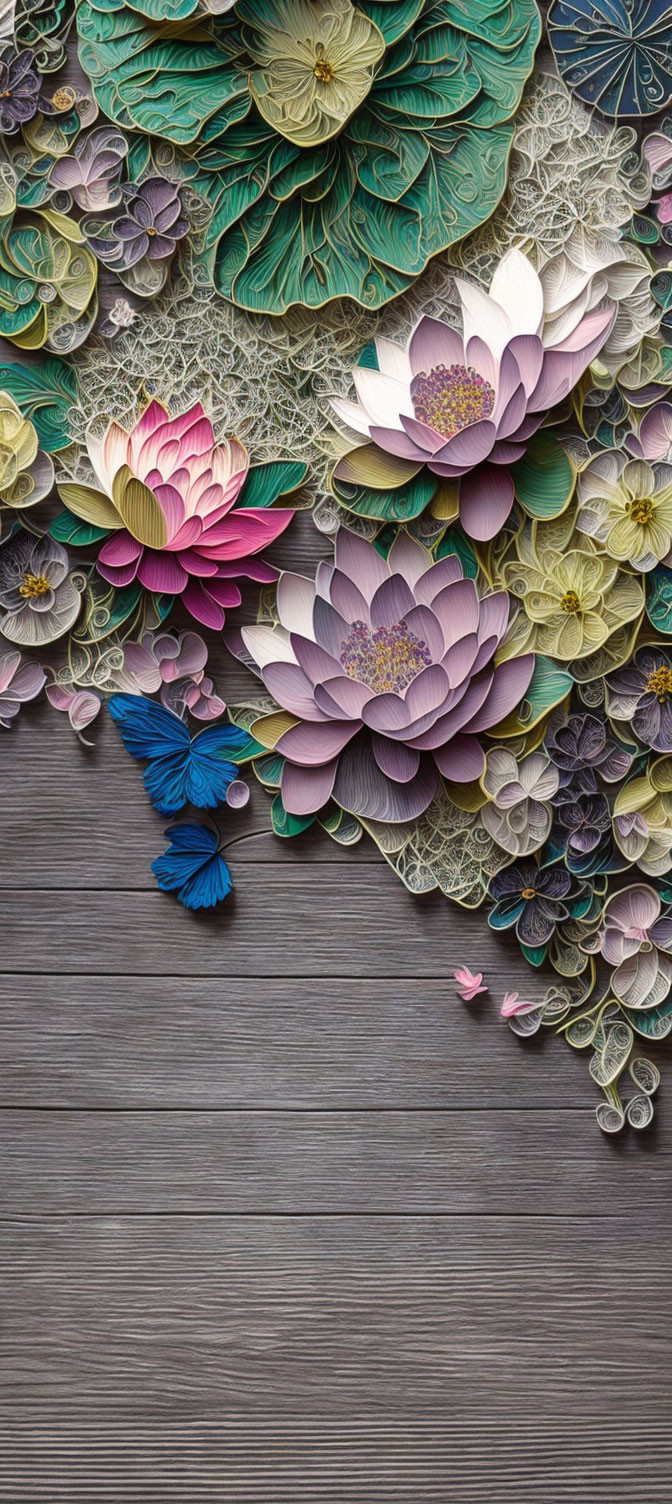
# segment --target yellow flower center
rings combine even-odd
[[[533,899],[536,895],[536,890],[533,888],[524,888],[521,893],[521,895],[524,899],[529,900]]]
[[[368,686],[378,694],[392,693],[401,694],[423,669],[431,665],[431,653],[426,642],[418,637],[402,622],[372,630],[363,620],[355,620],[348,636],[341,643],[340,661],[348,676]]]
[[[662,666],[651,673],[646,685],[646,691],[655,695],[661,705],[672,697],[672,669]]]
[[[75,91],[72,87],[66,86],[62,86],[55,91],[52,97],[52,103],[55,108],[60,111],[70,110],[76,102],[76,96]]]
[[[334,69],[324,55],[324,50],[322,44],[318,44],[316,51],[317,55],[313,71],[315,78],[320,82],[325,84],[332,82],[334,75]]]
[[[655,509],[653,502],[650,498],[643,498],[632,501],[627,508],[632,521],[643,526],[649,525],[653,521]]]
[[[23,579],[23,584],[19,586],[19,594],[28,599],[42,596],[48,593],[51,588],[49,581],[43,576],[38,576],[29,572],[24,574]]]
[[[577,613],[581,611],[581,604],[579,596],[575,591],[570,589],[565,593],[561,599],[560,604],[562,610],[569,614]]]

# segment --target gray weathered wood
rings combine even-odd
[[[173,978],[168,989],[152,977],[99,978],[20,975],[5,978],[0,1066],[0,1104],[6,1106],[141,1108],[283,1107],[288,1108],[549,1106],[549,1068],[553,1072],[554,1101],[585,1108],[590,1096],[585,1060],[546,1032],[522,1046],[499,1019],[494,1002],[511,982],[504,955],[498,973],[488,971],[492,997],[464,1006],[457,997],[451,980],[354,980],[345,988],[341,977],[306,979],[282,977],[228,987],[215,978]]]
[[[655,1211],[664,1216],[668,1205],[672,1150],[666,1139],[658,1144],[656,1175],[647,1175],[646,1148],[628,1138],[616,1147],[596,1134],[592,1112],[568,1111],[555,1103],[545,1110],[275,1112],[261,1111],[142,1112],[16,1111],[6,1115],[0,1186],[6,1216],[85,1214],[117,1216],[123,1213],[277,1213],[287,1215],[381,1213],[497,1213],[567,1217],[577,1213],[609,1216],[626,1205],[633,1216]]]

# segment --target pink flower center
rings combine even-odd
[[[412,379],[411,390],[416,418],[425,423],[447,439],[479,420],[489,417],[495,405],[495,392],[491,385],[473,367],[456,364],[447,367],[441,363],[427,373],[422,372]]]
[[[358,620],[353,623],[350,635],[341,642],[340,661],[347,675],[372,689],[376,694],[391,693],[401,694],[424,667],[432,665],[431,653],[426,643],[420,639],[402,622],[373,630],[364,621]]]

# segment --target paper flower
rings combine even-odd
[[[0,654],[0,726],[8,730],[19,712],[21,705],[37,697],[45,683],[46,675],[41,666],[33,662],[22,662],[20,651],[14,651]]]
[[[672,465],[660,462],[652,465],[642,460],[636,460],[617,450],[605,450],[597,455],[580,475],[578,485],[576,526],[579,531],[598,540],[611,558],[645,572],[655,568],[659,562],[672,562]]]
[[[514,500],[514,482],[506,467],[524,454],[526,443],[540,425],[549,408],[567,396],[605,340],[614,319],[614,305],[606,299],[585,315],[583,297],[572,297],[563,310],[564,317],[547,333],[544,320],[544,290],[535,269],[520,251],[513,249],[503,256],[487,294],[472,284],[456,281],[462,308],[462,332],[432,317],[422,317],[404,349],[387,340],[376,340],[379,370],[362,365],[352,371],[358,402],[332,397],[332,410],[362,447],[338,463],[334,474],[356,484],[369,479],[379,463],[379,485],[403,485],[425,465],[440,478],[460,478],[460,520],[468,535],[481,541],[493,538],[506,521]],[[382,453],[377,463],[371,443]]]
[[[657,893],[646,884],[635,884],[612,895],[604,908],[604,927],[600,937],[601,953],[609,965],[616,968],[611,978],[611,985],[617,998],[629,1008],[654,1008],[666,999],[672,981],[672,959],[668,953],[672,950],[672,916],[668,913],[661,917],[661,900]]]
[[[523,1000],[516,991],[506,992],[500,1009],[501,1016],[508,1019],[517,1015],[522,1015],[536,1011],[540,1004]]]
[[[549,802],[558,790],[559,774],[545,751],[531,752],[519,762],[507,748],[498,746],[488,752],[482,786],[491,801],[481,809],[481,819],[487,831],[502,849],[516,856],[526,856],[539,849],[548,836],[551,828],[552,814]]]
[[[456,969],[454,973],[455,980],[458,985],[457,989],[459,995],[463,1001],[470,1002],[478,995],[488,991],[487,985],[483,985],[483,973],[472,974],[468,967],[464,966]]]
[[[144,633],[139,642],[126,642],[123,649],[124,659],[122,670],[115,674],[116,687],[126,692],[151,695],[159,690],[162,704],[182,718],[187,710],[195,719],[206,722],[218,719],[225,713],[226,704],[215,692],[212,680],[204,674],[208,653],[205,642],[197,633],[189,632],[176,634],[168,632]]]
[[[152,177],[139,184],[124,184],[121,190],[122,204],[115,218],[101,220],[87,215],[82,222],[82,228],[91,249],[99,260],[129,285],[131,290],[140,295],[155,295],[165,280],[178,242],[185,236],[189,228],[188,220],[183,217],[182,202],[178,186],[166,178]]]
[[[657,403],[644,414],[637,434],[631,432],[626,439],[626,448],[635,456],[651,461],[661,460],[672,463],[672,404],[662,401]]]
[[[28,508],[43,499],[52,488],[54,476],[53,464],[49,456],[40,449],[36,430],[31,421],[23,416],[17,404],[8,392],[0,390],[0,505],[18,510]]]
[[[92,525],[115,531],[102,546],[98,558],[98,572],[114,586],[124,586],[136,579],[149,591],[179,595],[191,616],[208,627],[222,628],[226,609],[240,604],[241,594],[234,580],[242,575],[266,584],[277,578],[277,571],[256,556],[285,530],[294,514],[290,509],[234,507],[248,472],[249,458],[244,446],[235,438],[216,445],[212,424],[198,402],[174,418],[156,399],[150,403],[129,433],[113,421],[102,439],[87,434],[87,450],[101,490],[73,482],[59,482],[59,492],[68,509]]]
[[[546,733],[544,745],[559,773],[560,785],[584,788],[586,775],[598,774],[603,781],[609,784],[618,782],[628,774],[634,755],[616,739],[604,721],[588,713],[570,713],[560,709],[552,714]],[[592,780],[584,789],[590,793],[593,786]]]
[[[604,846],[605,838],[611,835],[611,816],[608,801],[602,792],[582,792],[575,794],[569,789],[565,794],[556,804],[556,831],[564,836],[566,843],[566,859],[570,870],[585,871],[584,860],[597,852]]]
[[[567,662],[590,655],[603,645],[614,632],[641,613],[644,606],[644,592],[638,579],[620,571],[616,562],[598,552],[591,539],[584,538],[568,549],[557,546],[539,524],[534,541],[524,559],[504,563],[502,576],[507,588],[521,600],[522,608],[534,628],[532,638],[535,650]]]
[[[668,756],[655,761],[650,761],[643,775],[630,780],[617,791],[612,816],[614,838],[619,849],[630,863],[649,876],[661,876],[672,870],[672,761]]]
[[[68,715],[70,725],[84,745],[92,745],[83,738],[82,733],[97,717],[100,712],[102,704],[100,697],[95,691],[76,688],[56,681],[46,687],[46,697],[53,708]]]
[[[15,134],[22,125],[32,120],[40,107],[40,97],[41,79],[36,67],[34,54],[29,48],[16,52],[12,45],[6,44],[0,47],[0,132],[6,135]]]
[[[599,373],[604,382],[614,379],[628,362],[636,357],[644,337],[659,334],[660,312],[651,293],[651,267],[643,250],[628,240],[614,240],[583,222],[574,232],[558,254],[550,258],[540,270],[544,299],[545,332],[548,339],[561,339],[567,323],[567,309],[572,309],[574,300],[581,300],[585,313],[591,312],[606,296],[616,309],[614,321],[598,353],[591,361],[592,373]]]
[[[656,751],[665,753],[672,752],[672,658],[668,649],[657,646],[639,646],[630,663],[608,675],[605,681],[608,714],[620,722],[630,723],[635,734],[642,743]]]
[[[516,935],[521,944],[532,949],[547,947],[558,923],[570,917],[572,902],[584,891],[564,865],[559,864],[540,867],[535,863],[518,863],[503,869],[490,880],[489,891],[495,902],[488,918],[492,929],[501,930],[515,926]]]
[[[672,100],[672,22],[668,0],[595,0],[555,0],[548,14],[549,36],[559,71],[569,88],[587,103],[609,117],[641,117],[657,113],[667,107]]]
[[[197,36],[193,24],[194,6],[139,5],[107,0],[104,11],[88,0],[77,7],[80,60],[106,116],[120,126],[188,148],[189,160],[176,163],[213,212],[198,253],[202,275],[226,298],[254,312],[280,314],[296,303],[318,308],[336,297],[350,297],[373,310],[408,287],[431,259],[487,219],[499,202],[506,180],[514,114],[531,69],[541,27],[535,0],[478,0],[477,10],[425,0],[354,5],[351,0],[241,0]]]
[[[121,196],[120,176],[128,150],[128,140],[116,127],[101,126],[76,139],[71,152],[57,159],[50,168],[49,179],[54,188],[68,191],[80,209],[94,212],[112,208],[120,202]]]
[[[331,798],[352,814],[393,822],[414,819],[429,806],[437,786],[437,771],[460,783],[480,776],[485,760],[477,735],[495,724],[519,703],[530,682],[535,659],[529,654],[493,667],[493,655],[507,628],[509,604],[505,591],[480,599],[474,581],[465,578],[456,554],[434,562],[429,552],[403,532],[395,538],[386,561],[373,545],[344,528],[337,535],[334,566],[320,565],[314,582],[289,572],[281,576],[276,602],[281,625],[274,629],[259,625],[241,629],[245,648],[271,695],[296,721],[277,740],[276,750],[285,758],[281,786],[283,808],[295,816],[315,813]]]
[[[8,640],[27,647],[41,646],[59,638],[72,627],[80,611],[81,596],[70,570],[68,555],[61,545],[48,536],[37,539],[31,534],[21,530],[9,535],[0,545],[0,632]]]

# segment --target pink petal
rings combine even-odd
[[[462,336],[458,331],[442,321],[429,316],[422,316],[411,337],[408,351],[413,375],[428,373],[435,367],[441,364],[449,365],[466,363]]]
[[[402,742],[392,741],[374,732],[371,739],[372,749],[377,765],[386,776],[398,783],[407,783],[417,774],[420,762],[420,753],[407,747]]]
[[[168,553],[145,549],[138,566],[137,577],[145,588],[155,593],[177,594],[183,590],[187,583],[189,577],[178,561],[176,557]]]
[[[284,808],[290,814],[301,816],[316,813],[331,797],[339,760],[337,758],[318,766],[297,766],[289,760],[285,762],[281,779],[281,791]]]
[[[112,534],[103,544],[98,557],[98,561],[117,568],[130,564],[141,557],[143,550],[143,545],[136,540],[126,529],[121,529]]]
[[[305,767],[326,763],[337,757],[359,729],[359,722],[344,722],[300,723],[283,734],[278,740],[277,751],[291,761]]]
[[[444,746],[435,750],[433,755],[437,766],[442,775],[453,782],[460,783],[472,782],[482,775],[485,765],[484,753],[476,738],[464,734],[457,735]]]
[[[460,519],[466,533],[477,541],[489,541],[500,531],[511,511],[514,499],[514,486],[511,476],[491,465],[483,465],[462,478],[460,485]]]
[[[496,668],[493,683],[487,699],[469,726],[470,734],[489,729],[495,725],[519,705],[531,680],[534,669],[535,659],[533,654],[527,654],[517,658],[508,660]]]

